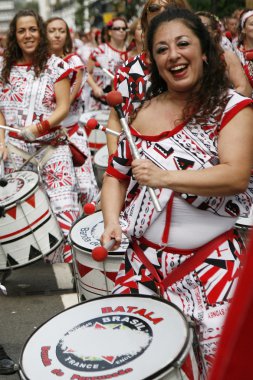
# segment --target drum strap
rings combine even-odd
[[[233,240],[233,229],[228,231],[227,231],[199,248],[191,251],[189,250],[187,254],[191,253],[195,253],[194,254],[177,267],[166,277],[162,280],[156,269],[146,256],[145,254],[138,244],[136,239],[132,239],[132,246],[137,256],[149,271],[154,278],[157,288],[162,295],[167,288],[176,282],[180,280],[188,274],[193,271],[206,260],[206,259],[213,251],[217,250],[219,246],[223,243],[228,240]],[[161,247],[155,244],[156,247],[162,249],[167,252],[175,253],[180,254],[180,250],[176,250],[176,252],[174,252],[173,248],[167,247]],[[145,242],[148,246],[154,246],[153,244],[147,244],[149,242],[145,238]],[[183,250],[184,254],[186,254],[186,250]],[[142,239],[138,240],[141,242]]]

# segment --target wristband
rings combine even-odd
[[[44,135],[50,133],[50,125],[48,120],[44,120],[36,124],[37,130],[39,134],[40,135]]]

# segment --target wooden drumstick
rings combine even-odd
[[[99,62],[95,61],[95,66],[101,69],[112,79],[114,79],[114,76],[110,71],[103,67],[101,65]]]
[[[131,150],[133,155],[135,159],[140,159],[141,157],[139,152],[135,144],[128,125],[126,120],[122,109],[121,104],[123,102],[123,98],[120,92],[118,91],[111,91],[106,97],[108,105],[109,105],[115,109],[118,115],[123,130],[130,145]],[[147,187],[148,190],[152,201],[157,212],[161,212],[162,210],[158,199],[153,188],[149,187]]]
[[[17,128],[7,126],[1,125],[0,124],[0,129],[8,130],[9,131],[13,131],[19,133],[20,133],[21,130]]]
[[[98,129],[108,134],[110,134],[118,137],[122,134],[118,132],[108,128],[98,123],[98,121],[94,118],[92,118],[88,120],[86,124],[86,127],[93,130],[94,129]]]
[[[93,249],[92,252],[92,257],[95,261],[100,262],[102,262],[105,280],[106,290],[108,296],[109,294],[109,289],[107,281],[105,263],[105,261],[108,255],[108,251],[112,248],[115,243],[115,239],[113,239],[109,241],[102,246],[99,246]]]

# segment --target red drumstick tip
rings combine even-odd
[[[89,215],[93,214],[96,210],[96,207],[94,203],[88,203],[84,205],[83,209],[85,213],[85,214]]]
[[[101,67],[100,63],[96,61],[95,62],[95,66],[97,67]]]
[[[123,102],[123,98],[121,93],[118,91],[110,91],[106,97],[106,100],[109,106],[114,107],[121,104]]]
[[[100,262],[105,261],[108,255],[108,251],[102,246],[101,246],[94,248],[92,251],[92,258],[96,261]]]
[[[97,127],[98,123],[96,119],[94,118],[92,118],[88,120],[86,124],[86,127],[90,129],[95,129]]]

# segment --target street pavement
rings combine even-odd
[[[4,347],[9,356],[18,363],[24,346],[27,340],[36,329],[55,315],[70,306],[78,304],[77,294],[74,291],[71,271],[68,264],[46,264],[41,260],[27,266],[13,270],[11,274],[6,280],[4,284],[7,289],[7,296],[0,294],[0,342]],[[17,373],[12,375],[0,375],[0,380],[16,380],[21,379]]]

